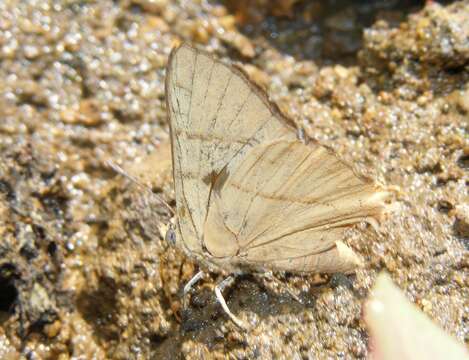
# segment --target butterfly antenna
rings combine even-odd
[[[158,195],[154,193],[151,187],[141,182],[136,178],[128,173],[118,165],[111,161],[107,160],[106,163],[110,168],[118,174],[126,178],[135,184],[147,191],[161,203],[172,215],[173,216],[176,214],[169,204]]]

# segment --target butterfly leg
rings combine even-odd
[[[203,271],[199,271],[187,282],[183,289],[183,307],[185,310],[187,303],[187,295],[195,284],[204,277],[204,273]]]
[[[235,279],[235,277],[231,275],[225,279],[218,284],[216,285],[214,290],[218,301],[227,315],[228,315],[235,325],[244,330],[246,330],[246,327],[241,320],[236,317],[230,310],[227,305],[222,293],[225,288],[232,285]]]

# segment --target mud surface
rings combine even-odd
[[[469,197],[467,192],[469,159],[469,3],[464,1],[443,5],[435,2],[379,1],[364,5],[338,1],[274,1],[269,8],[260,0],[240,8],[240,2],[180,2],[164,0],[84,1],[0,1],[0,359],[16,359],[20,354],[30,359],[112,359],[178,358],[287,359],[364,358],[368,353],[368,338],[360,308],[378,272],[385,269],[413,302],[451,334],[463,342],[469,343],[468,302]],[[117,175],[106,163],[111,160],[141,179],[173,206],[164,87],[165,66],[170,49],[184,40],[191,41],[223,58],[240,62],[251,76],[308,135],[335,149],[346,160],[385,183],[400,188],[393,214],[384,222],[380,235],[366,227],[350,231],[345,241],[366,259],[366,267],[351,275],[301,277],[281,274],[281,281],[302,299],[302,304],[292,299],[282,286],[250,276],[242,277],[225,295],[233,312],[256,327],[250,332],[240,331],[228,320],[216,302],[212,290],[219,277],[213,273],[196,287],[187,310],[182,311],[180,297],[182,286],[198,269],[163,240],[170,215],[150,192]]]

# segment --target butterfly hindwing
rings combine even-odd
[[[205,228],[204,242],[209,252],[216,257],[232,257],[237,263],[258,264],[278,270],[298,272],[321,271],[325,272],[349,270],[357,265],[357,258],[342,243],[338,248],[336,244],[341,240],[345,229],[368,218],[379,216],[383,209],[384,192],[379,192],[373,183],[356,175],[351,168],[339,160],[324,147],[317,145],[305,145],[299,141],[280,140],[262,144],[251,149],[237,165],[229,166],[223,184],[215,184]]]

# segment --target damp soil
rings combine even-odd
[[[303,1],[287,0],[265,1],[181,2],[165,0],[83,1],[6,1],[0,4],[0,358],[59,359],[79,358],[110,359],[280,359],[365,358],[369,350],[368,336],[362,315],[362,304],[378,273],[384,269],[422,311],[461,342],[469,343],[468,307],[469,183],[469,2],[403,1]],[[212,289],[220,277],[211,273],[194,289],[187,308],[183,310],[180,296],[183,285],[197,270],[197,266],[163,241],[170,215],[152,193],[174,206],[164,86],[165,67],[171,47],[187,40],[223,58],[237,62],[309,136],[327,145],[361,171],[396,189],[394,212],[383,222],[380,234],[364,226],[349,232],[345,241],[365,259],[365,267],[352,274],[298,276],[279,274],[282,286],[248,275],[241,278],[225,293],[230,309],[243,320],[256,326],[249,332],[241,331],[230,322],[216,302]],[[141,188],[110,169],[110,160],[149,185]],[[292,291],[302,300],[293,300]]]

